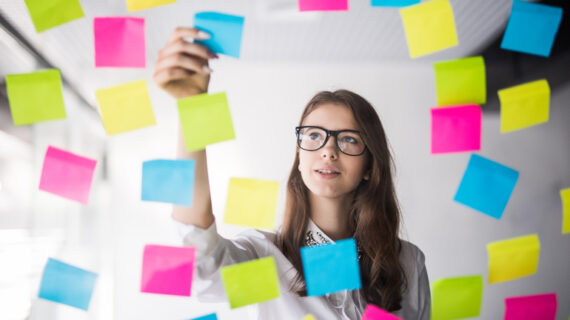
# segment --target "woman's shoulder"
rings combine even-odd
[[[400,260],[406,265],[412,264],[419,265],[423,266],[425,262],[425,255],[419,247],[412,243],[406,240],[400,239],[401,248],[400,255]]]

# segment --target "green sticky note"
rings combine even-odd
[[[486,80],[484,59],[480,56],[472,57],[434,63],[435,78],[436,82],[437,102],[437,106],[443,106],[467,104],[476,104],[480,105],[486,103]]]
[[[234,139],[235,137],[231,116],[225,92],[215,94],[202,94],[178,100],[179,115],[186,147],[188,151],[203,150],[208,145],[228,140]]]
[[[55,69],[50,69],[38,72],[23,74],[12,74],[6,76],[8,98],[13,121],[15,125],[25,125],[39,122],[66,118],[66,114],[63,100],[61,76],[59,70]]]
[[[42,32],[46,30],[60,25],[85,16],[79,0],[24,0],[27,6],[34,25],[37,32]]]
[[[550,92],[550,88],[546,79],[543,79],[526,83],[497,91],[500,101],[501,123],[501,133],[504,133],[525,128],[531,126],[549,121]]]
[[[483,287],[483,281],[481,275],[439,279],[432,284],[432,309],[431,320],[440,320],[455,319],[470,318],[479,316],[481,306]]]
[[[277,298],[280,296],[278,278],[275,262],[272,256],[249,261],[221,268],[221,274],[227,296],[232,309]]]

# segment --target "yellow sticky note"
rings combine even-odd
[[[525,236],[518,237],[487,244],[489,275],[489,283],[494,283],[507,281],[534,274],[537,270],[538,266],[540,247],[539,239],[537,234],[533,234]]]
[[[232,121],[227,99],[226,94],[224,92],[215,94],[202,94],[178,100],[179,115],[186,148],[189,151],[203,150],[208,145],[223,141],[230,140],[235,138]]]
[[[517,130],[542,123],[547,122],[549,118],[549,112],[550,90],[548,83],[546,79],[539,80],[508,88],[497,91],[500,100],[501,118],[501,133]]]
[[[452,8],[449,0],[433,0],[416,5],[407,7],[400,9],[400,12],[404,26],[410,56],[414,58],[455,46],[458,44],[457,36]]]
[[[129,131],[157,124],[156,123],[145,79],[109,88],[96,91],[96,96],[99,104],[102,120],[106,131],[108,135],[112,135]]]
[[[453,60],[434,63],[434,68],[436,84],[437,102],[437,106],[444,106],[468,104],[485,104],[486,100],[486,80],[484,60],[482,56],[477,56]]]
[[[312,314],[308,314],[301,320],[316,320]]]
[[[563,234],[570,233],[570,188],[566,188],[561,190],[560,193],[562,201],[562,232]]]
[[[175,0],[126,0],[127,7],[129,12],[135,11],[142,10],[158,6],[174,3],[177,1]]]
[[[221,276],[231,309],[273,299],[280,297],[279,282],[276,265],[273,257],[270,256],[262,258],[240,263],[221,268]]]
[[[264,229],[274,229],[275,220],[275,214],[278,195],[278,182],[273,181],[239,178],[230,178],[224,221],[226,223]]]

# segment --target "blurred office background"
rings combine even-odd
[[[570,313],[570,235],[560,233],[561,211],[560,189],[570,187],[570,29],[568,1],[538,1],[564,7],[564,17],[549,59],[501,50],[499,46],[513,1],[509,0],[451,0],[460,45],[419,59],[410,59],[398,9],[370,7],[369,0],[351,0],[348,12],[325,12],[297,13],[297,0],[179,0],[175,4],[129,13],[122,0],[81,0],[86,17],[38,34],[35,30],[23,0],[0,0],[0,261],[0,319],[187,319],[218,310],[219,319],[247,318],[250,308],[231,311],[227,304],[201,304],[194,298],[140,294],[141,252],[145,244],[178,244],[170,219],[170,205],[140,201],[141,163],[146,160],[175,157],[177,118],[176,102],[152,83],[153,66],[157,53],[176,26],[191,26],[194,13],[209,10],[245,16],[241,59],[223,57],[214,63],[210,92],[227,91],[237,139],[207,147],[213,204],[221,234],[229,237],[242,229],[222,224],[229,177],[270,179],[281,182],[277,221],[281,221],[285,184],[295,151],[294,127],[306,102],[318,91],[345,88],[358,92],[375,105],[387,132],[395,158],[397,190],[404,217],[403,238],[412,241],[424,251],[430,281],[445,277],[481,274],[485,280],[481,319],[500,319],[504,312],[504,297],[555,292],[559,295],[557,319],[566,319]],[[521,175],[500,221],[452,201],[471,153],[430,155],[430,108],[436,105],[433,62],[478,55],[484,56],[487,70],[487,102],[483,107],[482,149],[477,153],[518,170]],[[67,119],[26,126],[14,126],[7,101],[5,75],[30,72],[47,68],[60,69],[64,80],[64,97]],[[131,16],[146,17],[147,69],[94,68],[92,18],[98,16]],[[95,90],[146,78],[158,125],[115,136],[106,136],[97,109]],[[38,190],[42,161],[48,144],[98,160],[89,204],[84,206]],[[497,90],[546,77],[551,88],[550,122],[514,132],[501,134]],[[88,313],[37,298],[41,272],[49,256],[100,274]],[[504,283],[488,285],[486,243],[533,233],[540,235],[541,251],[537,274]]]

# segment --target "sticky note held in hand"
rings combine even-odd
[[[514,0],[511,12],[501,44],[501,49],[516,51],[545,57],[549,56],[558,30],[563,16],[563,9],[559,7],[525,1]]]
[[[277,298],[280,296],[279,286],[279,282],[276,265],[273,257],[267,257],[227,266],[221,269],[221,275],[227,296],[232,309]]]
[[[534,234],[490,243],[487,245],[489,274],[489,283],[495,283],[507,281],[534,274],[537,270],[539,261],[540,245],[538,235]]]
[[[456,29],[451,5],[448,0],[432,0],[416,5],[400,9],[400,12],[404,27],[409,51],[411,58],[415,58],[455,46],[458,44]]]
[[[550,88],[546,79],[539,80],[508,88],[497,91],[500,100],[501,122],[501,133],[504,133],[525,128],[549,121],[550,99]]]
[[[477,317],[480,313],[483,290],[483,283],[482,276],[479,275],[440,279],[432,283],[432,291],[431,320],[447,320],[468,318]]]
[[[50,69],[31,73],[21,74],[10,74],[6,76],[6,82],[9,104],[14,124],[17,125],[25,125],[39,122],[62,119],[66,118],[66,114],[63,100],[62,85],[60,71],[56,69]]]
[[[440,108],[431,108],[431,153],[436,154],[456,152],[476,151],[481,149],[481,134],[482,112],[480,107],[476,105],[468,105],[463,106]]]
[[[480,105],[486,103],[486,75],[483,57],[478,56],[434,63],[434,68],[436,85],[437,101],[437,106],[445,106],[467,104],[475,104]]]
[[[195,262],[196,248],[187,246],[182,247],[155,245],[147,245],[144,247],[141,283],[141,292],[159,294],[186,296],[190,296]]]
[[[96,17],[93,22],[95,49],[95,67],[120,67],[145,68],[146,64],[145,18],[132,17]]]
[[[191,207],[193,203],[195,168],[195,160],[170,160],[158,159],[143,162],[142,171],[142,184],[141,199],[147,201],[164,202],[184,206]]]
[[[195,42],[203,45],[215,53],[219,53],[234,57],[239,59],[241,49],[242,35],[244,24],[244,17],[240,16],[225,14],[217,12],[197,12],[194,17],[194,27],[208,33],[211,37],[205,40],[197,39]]]
[[[97,161],[84,157],[50,146],[49,146],[45,154],[40,181],[39,189],[65,198],[79,202],[85,205],[88,203],[89,195],[93,179],[94,172]]]
[[[229,184],[225,213],[224,218],[224,223],[271,230],[274,228],[279,184],[274,181],[240,178],[231,178]]]
[[[518,179],[519,173],[515,170],[496,162],[481,156],[474,154],[470,157],[468,165],[455,196],[454,200],[492,217],[497,219],[501,218]]]
[[[189,151],[203,150],[208,145],[228,140],[231,140],[235,138],[234,130],[227,99],[225,93],[218,93],[216,94],[202,94],[178,100],[178,107],[180,120],[186,148]]]
[[[97,90],[96,95],[98,101],[103,124],[108,135],[112,135],[126,132],[154,125],[156,122],[149,95],[145,79],[132,82],[109,88]]]
[[[37,0],[25,0],[26,5],[30,14],[32,21],[37,32],[39,33],[77,19],[84,17],[84,13],[79,0],[59,0],[55,1]]]
[[[78,308],[87,311],[91,300],[97,278],[97,274],[71,265],[55,259],[49,258],[44,268],[41,281],[38,297],[44,299]]]
[[[335,243],[301,248],[301,255],[308,296],[320,296],[345,290],[356,290],[361,288],[360,269],[359,269],[355,239],[344,239]]]

